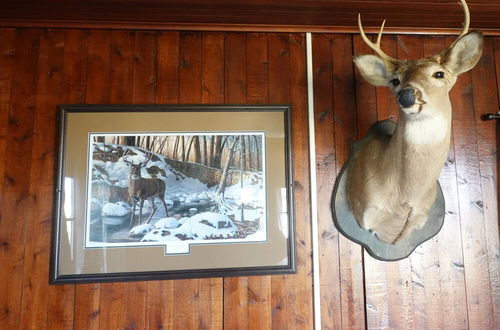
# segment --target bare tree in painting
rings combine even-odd
[[[208,164],[208,158],[207,153],[208,155],[207,146],[207,138],[204,134],[203,137],[203,145],[203,165],[207,166]]]
[[[233,141],[229,150],[229,153],[223,171],[220,183],[218,188],[216,192],[216,194],[221,195],[223,195],[226,187],[227,177],[229,173],[229,168],[234,156],[235,150],[235,148],[240,138],[240,136],[235,136],[235,137]]]
[[[257,170],[261,170],[261,166],[260,161],[261,163],[260,156],[260,149],[259,140],[255,134],[253,137],[255,142],[256,152],[255,151],[256,159],[256,168]]]

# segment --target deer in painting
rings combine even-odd
[[[437,189],[437,179],[446,160],[450,144],[451,132],[452,109],[449,94],[459,75],[473,68],[477,63],[482,53],[483,34],[476,31],[468,32],[470,16],[465,0],[461,0],[465,16],[463,29],[457,39],[446,49],[432,57],[415,60],[400,60],[392,58],[382,51],[380,43],[385,20],[380,29],[376,42],[370,41],[364,33],[359,15],[358,24],[362,39],[377,55],[360,55],[355,57],[354,62],[364,79],[375,86],[388,86],[396,96],[400,109],[398,122],[392,136],[377,137],[361,147],[353,156],[353,161],[348,173],[347,195],[354,217],[362,229],[373,231],[382,242],[396,243],[408,237],[412,231],[425,225],[429,211],[435,201]]]
[[[141,175],[142,168],[151,160],[152,154],[148,153],[144,161],[140,161],[136,164],[135,162],[130,160],[130,156],[127,150],[122,158],[125,163],[130,167],[129,183],[128,192],[133,205],[132,215],[130,221],[130,228],[132,228],[133,224],[136,206],[139,202],[139,215],[138,224],[142,225],[142,211],[145,200],[148,200],[151,207],[152,207],[152,211],[147,220],[147,223],[149,223],[157,209],[153,199],[156,197],[161,201],[164,207],[166,216],[168,217],[167,205],[165,199],[166,184],[161,178],[143,178]]]

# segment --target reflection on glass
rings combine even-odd
[[[243,132],[157,133],[144,132],[136,135],[109,133],[89,133],[87,197],[85,248],[95,248],[167,245],[167,253],[188,253],[190,244],[224,244],[265,241],[267,236],[266,163],[266,133],[255,131]],[[189,148],[184,154],[180,151],[183,145]],[[211,155],[210,146],[215,149]],[[75,216],[79,218],[78,208]]]
[[[66,224],[67,235],[68,239],[68,243],[70,247],[71,258],[72,260],[74,259],[73,252],[74,251],[73,246],[73,220],[71,220],[67,219]]]
[[[74,208],[74,178],[64,177],[64,204],[63,208],[66,221],[66,228],[68,240],[68,243],[71,248],[69,249],[71,253],[71,259],[74,259],[73,252],[73,230]]]
[[[287,196],[287,192],[286,188],[282,188],[280,189],[281,195],[281,201],[279,219],[279,226],[285,238],[288,238],[289,233],[288,222],[288,209]]]
[[[74,217],[74,180],[73,178],[65,177],[64,180],[64,214],[66,219],[73,219]]]

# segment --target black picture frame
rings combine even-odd
[[[50,284],[156,280],[280,274],[294,274],[296,269],[290,105],[59,105],[59,140],[51,252]],[[177,209],[170,218],[176,218],[178,227],[155,227],[162,219],[152,220],[144,230],[151,229],[138,240],[126,236],[127,217],[131,217],[130,226],[137,221],[137,215],[126,207],[124,171],[127,167],[123,159],[129,156],[150,158],[139,162],[161,167],[160,174],[149,174],[152,166],[144,165],[148,178],[159,178],[167,183],[165,194],[171,189],[194,189],[185,181],[200,170],[189,170],[187,174],[178,169],[186,166],[209,171],[199,164],[183,159],[187,164],[178,164],[162,154],[157,154],[142,145],[121,145],[120,141],[127,141],[134,135],[136,141],[144,141],[144,136],[156,141],[162,139],[164,144],[187,136],[194,140],[212,141],[221,136],[240,152],[240,167],[232,167],[233,173],[239,170],[239,182],[230,186],[236,192],[232,199],[227,197],[221,205],[195,213],[182,213],[183,195],[165,205],[165,220],[167,211]],[[263,157],[248,169],[244,165],[242,150],[259,151]],[[128,215],[104,215],[104,206],[114,203],[129,211]],[[206,205],[214,205],[214,186],[210,187],[205,190],[192,190],[192,194],[205,194],[209,200]],[[231,211],[225,214],[221,210],[226,204],[241,208],[239,216]],[[253,229],[245,229],[246,214],[253,214]],[[251,209],[244,202],[243,193],[253,196]],[[168,183],[172,174],[182,177],[169,188]],[[178,239],[174,242],[162,241],[162,234]],[[213,232],[206,234],[206,229],[194,230],[205,223]],[[151,213],[160,214],[155,207],[157,199],[150,205]],[[188,222],[191,232],[181,231]],[[149,234],[153,241],[143,240]],[[246,139],[249,146],[241,146]],[[228,229],[220,235],[222,228]],[[250,140],[255,141],[252,149]],[[207,206],[200,202],[200,208]]]

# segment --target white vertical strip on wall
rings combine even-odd
[[[310,176],[310,191],[312,234],[313,262],[313,291],[314,325],[315,329],[321,329],[321,309],[320,286],[319,248],[317,198],[317,174],[316,169],[315,134],[314,107],[313,76],[312,53],[312,46],[311,33],[306,33],[306,48],[307,70],[308,98],[308,116],[309,132]]]

